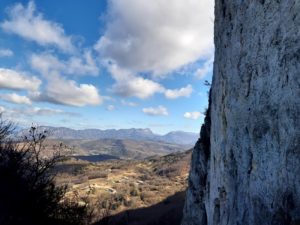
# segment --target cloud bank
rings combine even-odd
[[[206,58],[212,54],[213,44],[213,1],[209,0],[167,0],[163,1],[159,0],[109,0],[107,20],[107,28],[104,34],[98,41],[95,47],[102,57],[115,61],[119,66],[137,72],[145,71],[153,73],[154,76],[161,76],[185,65],[194,62],[200,58]]]
[[[78,85],[75,81],[71,80],[67,80],[57,76],[52,76],[54,77],[49,78],[47,87],[42,93],[38,92],[32,93],[31,99],[35,101],[43,101],[52,103],[57,104],[69,105],[74,106],[97,105],[102,103],[103,101],[102,97],[100,96],[96,87],[90,84],[80,84]]]

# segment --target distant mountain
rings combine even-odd
[[[177,131],[172,131],[174,132],[170,132],[165,135],[163,135],[161,140],[165,142],[172,143],[183,144],[187,144],[187,145],[191,144],[195,144],[199,136],[198,134],[189,132]]]
[[[149,129],[138,129],[134,128],[128,129],[118,129],[120,130],[112,129],[105,130],[95,129],[91,129],[77,130],[64,127],[57,127],[43,126],[38,128],[41,130],[46,130],[50,132],[49,139],[58,139],[62,140],[73,139],[93,140],[104,139],[118,139],[122,140],[126,139],[138,141],[138,140],[143,141],[153,141],[171,143],[176,144],[193,146],[196,142],[198,138],[198,134],[194,133],[179,131],[175,131],[168,133],[164,135],[155,134]],[[24,129],[20,134],[25,134],[26,132]]]
[[[99,139],[95,140],[79,139],[59,139],[61,140],[54,139],[50,139],[45,141],[46,150],[51,151],[52,146],[62,143],[72,149],[72,155],[78,158],[82,157],[88,160],[88,156],[96,161],[103,161],[111,159],[142,159],[153,156],[161,156],[172,153],[181,152],[188,150],[191,146],[155,141],[147,141],[124,139]]]

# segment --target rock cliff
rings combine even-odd
[[[215,54],[214,71],[208,112],[200,133],[200,138],[195,147],[193,152],[189,183],[184,211],[183,225],[280,225],[299,224],[300,220],[300,0],[216,0],[215,7]]]

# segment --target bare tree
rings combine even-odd
[[[61,154],[64,145],[54,146],[50,156],[45,154],[45,147],[44,142],[47,136],[47,131],[39,132],[36,127],[31,127],[27,135],[22,138],[17,138],[14,132],[14,126],[11,122],[3,120],[0,114],[0,212],[0,224],[3,225],[63,225],[80,225],[87,224],[87,214],[88,210],[86,205],[80,205],[76,202],[66,201],[64,197],[66,190],[66,186],[56,187],[54,180],[56,175],[55,166],[64,158]]]

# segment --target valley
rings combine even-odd
[[[184,199],[190,163],[191,149],[189,151],[174,153],[163,156],[155,156],[140,160],[111,160],[94,163],[83,160],[72,158],[64,162],[57,167],[58,173],[56,181],[58,185],[67,185],[68,189],[65,197],[81,204],[88,204],[93,208],[92,215],[93,221],[105,220],[110,221],[109,224],[123,224],[118,221],[131,209],[132,220],[138,220],[141,214],[148,213],[147,209],[152,210],[158,207],[158,213],[157,218],[173,215],[168,210],[177,210],[181,215]],[[142,212],[135,213],[135,209],[143,208]],[[171,200],[172,204],[168,204]]]
[[[30,129],[38,134],[46,135],[42,142],[42,150],[37,154],[44,158],[51,158],[57,154],[62,156],[62,160],[54,167],[56,187],[65,187],[65,193],[62,202],[74,205],[86,207],[88,218],[85,219],[88,224],[94,223],[101,224],[123,224],[124,216],[130,223],[147,224],[155,224],[154,220],[159,220],[161,224],[170,224],[175,225],[180,223],[185,196],[185,191],[188,185],[187,181],[190,168],[191,154],[193,144],[187,144],[197,135],[184,132],[171,132],[163,136],[154,135],[150,129],[133,129],[108,131],[94,130],[74,130],[67,128],[38,127]],[[23,140],[31,140],[32,138],[29,131],[22,130],[18,135]],[[147,216],[147,221],[143,218],[150,213],[155,213],[156,217]],[[162,140],[156,140],[159,136]]]

